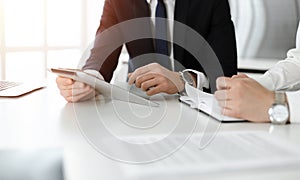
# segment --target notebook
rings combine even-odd
[[[10,81],[0,81],[0,97],[17,97],[31,92],[42,88],[45,87],[45,84],[41,82],[23,82],[25,83]]]
[[[224,122],[233,122],[238,121],[236,122],[244,121],[244,120],[227,116],[224,116],[221,112],[221,108],[218,104],[218,103],[213,94],[206,93],[186,83],[185,87],[187,95],[185,96],[181,96],[179,101],[183,102],[188,105],[192,108],[196,109],[212,117],[217,120]]]

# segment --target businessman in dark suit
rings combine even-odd
[[[146,17],[160,17],[172,19],[188,26],[193,29],[203,37],[208,43],[218,58],[225,76],[231,76],[237,73],[237,58],[235,36],[233,24],[231,20],[230,9],[228,0],[106,0],[101,19],[100,25],[97,31],[97,35],[116,24],[132,19]],[[177,71],[176,67],[167,67],[157,63],[148,64],[136,66],[129,60],[129,84],[135,83],[137,87],[140,87],[150,95],[156,94],[162,92],[171,94],[179,92],[184,89],[184,81],[182,81],[182,75]],[[205,69],[187,50],[175,44],[171,45],[169,43],[165,55],[172,56],[187,69],[197,70],[189,73],[194,81],[193,85],[199,89],[208,88],[207,78],[205,76]],[[91,55],[82,69],[96,74],[108,82],[111,80],[113,72],[117,65],[122,46],[115,50],[105,59],[99,60],[100,53],[96,47],[91,51]],[[58,77],[57,83],[61,93],[67,101],[72,102],[88,99],[94,95],[94,89],[87,85],[66,78]],[[157,44],[157,41],[150,39],[140,39],[125,44],[128,52],[131,59],[144,54],[153,53],[160,53],[165,50],[157,51],[158,47],[164,46],[164,43]],[[173,38],[184,37],[187,35],[176,32],[176,26],[172,27],[169,23],[169,34]],[[140,27],[143,31],[148,30],[150,34],[155,23],[150,22],[148,27]],[[158,12],[164,12],[163,16],[157,16]],[[163,10],[158,8],[159,5],[164,5]],[[214,79],[209,80],[214,82]]]

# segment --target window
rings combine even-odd
[[[102,12],[103,0],[27,0],[0,0],[0,79],[15,80],[15,81],[42,80],[47,77],[47,68],[52,67],[76,67],[82,54],[94,38]]]

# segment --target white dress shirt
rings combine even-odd
[[[174,22],[175,4],[176,0],[163,0],[165,4],[167,13],[167,19],[169,19],[168,24],[168,30],[169,37],[168,37],[170,42],[173,42],[173,34]],[[209,82],[205,75],[201,72],[190,69],[187,69],[183,71],[187,71],[195,73],[197,76],[197,83],[196,81],[197,88],[202,90],[204,88],[202,87],[209,88]],[[149,4],[151,15],[151,16],[153,27],[155,27],[155,16],[156,12],[157,0],[147,0],[145,1]],[[174,55],[173,46],[171,46],[170,48],[169,46],[170,54],[171,65],[173,72],[174,70]],[[154,31],[153,29],[153,33],[155,33]]]
[[[290,122],[296,122],[300,123],[300,85],[300,28],[300,22],[299,24],[296,42],[296,48],[291,50],[287,54],[287,58],[284,60],[278,62],[274,67],[269,70],[263,75],[255,79],[258,81],[258,82],[268,89],[273,91],[277,90],[281,90],[286,91],[290,112]]]
[[[174,20],[175,0],[163,0],[165,4],[167,13],[167,19]],[[150,13],[150,15],[152,22],[153,26],[151,27],[155,27],[155,16],[156,12],[157,0],[146,0],[149,5],[151,15]],[[173,42],[173,21],[168,21],[168,38],[170,42]],[[170,57],[172,70],[174,70],[174,57],[173,46],[171,46],[169,47],[170,53]],[[154,35],[155,33],[155,28],[152,29],[153,33]]]

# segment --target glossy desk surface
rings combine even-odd
[[[135,135],[144,132],[140,130],[126,131],[126,123],[120,123],[120,119],[126,119],[121,115],[127,113],[128,104],[123,102],[118,103],[100,98],[96,101],[91,101],[73,104],[67,102],[60,96],[55,84],[51,81],[47,88],[16,98],[0,98],[0,150],[13,149],[35,149],[62,148],[64,151],[64,166],[65,178],[72,180],[126,179],[123,175],[120,165],[121,163],[110,159],[98,152],[87,139],[82,129],[79,125],[79,121],[86,117],[88,119],[94,116],[102,117],[113,132],[120,136],[125,135]],[[167,121],[160,123],[159,127],[155,127],[148,133],[155,134],[165,133],[170,131],[170,125],[174,125],[174,121],[183,120],[176,131],[178,134],[190,132],[190,128],[196,121],[197,125],[192,133],[202,133],[205,131],[217,132],[228,131],[232,132],[239,131],[261,131],[270,133],[273,136],[280,137],[296,145],[300,145],[300,125],[296,124],[281,126],[274,126],[270,124],[257,124],[245,122],[235,123],[221,123],[215,120],[209,118],[205,115],[182,104],[175,98],[167,96],[166,100],[162,101],[164,110],[156,112]],[[219,174],[201,175],[208,179],[251,179],[255,178],[260,179],[300,179],[300,169],[295,169],[273,170],[271,169],[259,171],[234,172],[223,174]],[[155,111],[147,111],[143,112],[138,110],[139,107],[132,106],[134,112],[135,107],[137,113],[142,112],[136,116],[147,116],[149,112],[157,115]],[[187,177],[183,179],[199,179],[199,177]]]

